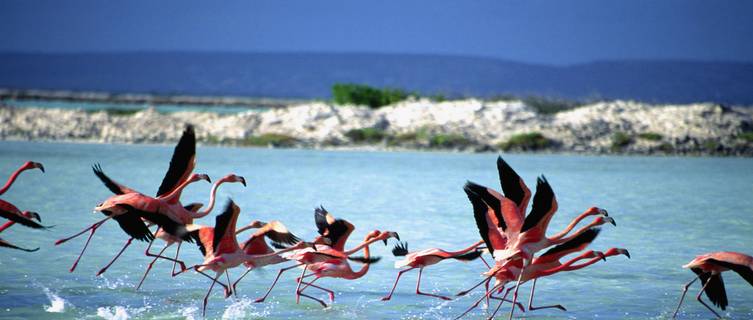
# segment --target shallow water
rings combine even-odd
[[[723,250],[753,253],[753,160],[737,158],[611,157],[544,155],[507,155],[508,162],[533,186],[537,175],[544,173],[557,193],[560,211],[553,219],[551,231],[559,230],[580,212],[593,204],[607,209],[617,222],[617,228],[608,224],[591,248],[602,250],[615,246],[629,248],[633,258],[614,257],[582,270],[554,275],[537,283],[537,304],[561,303],[570,311],[546,310],[528,312],[527,318],[633,319],[666,318],[674,310],[682,285],[694,277],[692,273],[679,267],[700,253]],[[0,142],[0,180],[28,159],[43,162],[48,172],[26,171],[2,198],[42,215],[44,223],[56,225],[49,231],[37,231],[16,226],[2,233],[2,238],[26,247],[42,247],[35,253],[0,250],[0,318],[68,319],[73,318],[153,318],[166,319],[201,318],[201,301],[210,281],[191,273],[170,278],[170,263],[158,263],[141,292],[133,290],[149,260],[142,253],[147,244],[137,242],[103,277],[94,276],[127,239],[114,222],[107,223],[96,233],[92,244],[74,274],[67,271],[84,242],[84,236],[55,248],[53,241],[78,231],[102,217],[91,213],[91,208],[110,195],[91,172],[90,166],[98,161],[109,176],[146,193],[155,193],[169,160],[173,146],[153,146]],[[462,185],[467,179],[498,188],[494,154],[467,154],[424,152],[343,152],[202,147],[198,152],[197,170],[217,179],[230,171],[245,176],[250,185],[226,184],[220,190],[218,209],[230,196],[243,208],[240,221],[280,219],[296,234],[309,240],[314,236],[313,207],[322,204],[335,215],[349,219],[358,227],[351,239],[361,240],[372,228],[395,230],[415,249],[438,247],[455,250],[467,246],[479,237]],[[295,270],[284,276],[267,303],[253,304],[275,277],[277,266],[253,272],[239,285],[240,299],[223,299],[219,290],[210,299],[207,318],[393,319],[452,318],[464,310],[481,292],[449,302],[413,295],[416,273],[405,274],[391,302],[378,301],[392,285],[396,274],[389,248],[378,244],[373,251],[384,258],[365,277],[355,281],[323,279],[321,284],[337,291],[335,305],[325,310],[305,299],[298,306],[293,298]],[[443,295],[458,292],[480,280],[479,273],[486,269],[480,261],[465,263],[447,261],[425,269],[422,289]],[[724,274],[730,305],[724,315],[737,319],[753,318],[753,289],[734,273]],[[681,319],[709,319],[712,315],[691,297],[684,306]],[[184,194],[184,202],[206,201],[210,185],[201,183],[190,186]],[[199,251],[186,244],[181,255],[190,263],[201,262]],[[480,309],[467,318],[484,319],[486,312]],[[521,299],[527,301],[529,285],[522,287]],[[199,223],[213,225],[213,218],[206,218]]]

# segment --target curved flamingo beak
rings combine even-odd
[[[45,171],[44,166],[40,163],[36,162],[32,162],[33,167],[36,168],[40,169],[44,174]]]
[[[239,176],[238,179],[241,184],[245,187],[247,186],[245,178],[241,176]]]
[[[611,217],[606,216],[605,218],[604,216],[604,220],[610,223],[614,226],[616,226],[616,224],[615,220]]]

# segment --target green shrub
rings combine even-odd
[[[544,149],[551,145],[551,141],[542,134],[537,132],[528,133],[516,134],[511,137],[507,141],[502,143],[498,146],[505,151],[513,150],[532,151]]]
[[[674,148],[671,143],[665,142],[660,145],[659,145],[658,149],[666,153],[672,153],[674,150]]]
[[[143,111],[143,109],[124,108],[106,108],[104,109],[88,110],[85,112],[90,113],[95,113],[103,111],[109,115],[118,116],[129,116],[137,113],[141,111]]]
[[[358,143],[374,143],[382,141],[386,136],[383,130],[376,128],[363,128],[359,129],[352,129],[345,133],[345,136],[352,140],[353,142]]]
[[[437,134],[429,137],[429,143],[430,147],[435,148],[450,148],[463,147],[472,144],[470,140],[464,136],[459,134]]]
[[[638,136],[638,138],[645,140],[654,141],[659,141],[664,137],[660,134],[651,132],[648,132],[644,133],[640,133]]]
[[[617,132],[613,134],[612,139],[611,150],[616,151],[621,150],[626,147],[632,142],[632,138],[627,134],[623,132]]]
[[[388,135],[387,144],[391,146],[396,146],[405,144],[410,143],[416,143],[422,141],[426,141],[430,138],[427,129],[422,128],[414,132],[405,133],[389,136]]]
[[[380,89],[364,85],[348,83],[344,84],[338,83],[332,86],[332,93],[333,99],[336,104],[347,104],[366,105],[372,108],[378,108],[382,106],[389,105],[404,100],[410,95],[403,90],[386,88]]]
[[[253,136],[237,141],[237,144],[244,146],[264,146],[285,147],[289,147],[294,146],[298,139],[286,135],[278,134],[264,134],[259,136]]]
[[[553,114],[557,113],[561,111],[570,110],[582,105],[578,102],[561,99],[556,99],[530,96],[522,99],[522,101],[527,105],[533,108],[537,113],[542,114]]]
[[[704,150],[711,151],[715,151],[719,148],[720,144],[717,141],[709,139],[710,140],[707,140],[703,141],[702,146]]]
[[[745,132],[741,134],[737,137],[747,142],[753,142],[753,132]]]

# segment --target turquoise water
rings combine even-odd
[[[96,102],[81,102],[58,100],[28,100],[2,99],[0,104],[16,107],[30,107],[43,108],[66,109],[80,109],[88,111],[111,110],[130,110],[137,111],[146,109],[152,106],[157,112],[168,113],[183,111],[206,112],[212,112],[222,114],[231,114],[245,112],[251,110],[264,110],[268,108],[264,107],[253,107],[233,105],[228,105],[180,104],[155,104],[133,103],[118,103]]]
[[[611,157],[544,155],[509,155],[504,157],[532,186],[537,175],[544,172],[556,191],[561,209],[552,222],[552,231],[560,229],[576,215],[593,204],[608,209],[618,227],[606,226],[591,248],[603,250],[615,246],[628,248],[634,258],[616,257],[582,270],[554,275],[538,282],[536,300],[540,304],[562,303],[569,311],[547,310],[528,312],[527,318],[629,319],[666,318],[674,310],[682,285],[694,276],[679,266],[707,251],[728,250],[753,253],[753,160],[737,158]],[[56,247],[53,240],[76,232],[100,218],[91,208],[110,195],[91,172],[90,166],[97,161],[111,177],[147,193],[155,192],[170,157],[172,146],[152,146],[0,142],[0,171],[4,177],[27,159],[43,162],[48,172],[26,171],[3,199],[40,213],[45,223],[57,225],[49,232],[14,227],[2,233],[4,239],[29,247],[42,247],[37,253],[0,250],[0,318],[114,318],[118,316],[167,319],[200,318],[201,300],[210,281],[193,273],[170,278],[170,263],[157,264],[142,292],[133,291],[148,260],[142,253],[146,245],[138,242],[102,278],[95,275],[127,238],[114,222],[103,225],[75,273],[67,271],[84,242],[84,237]],[[229,196],[243,208],[241,221],[280,219],[296,234],[309,240],[317,233],[313,223],[313,208],[321,204],[337,216],[349,219],[358,227],[352,238],[360,241],[368,231],[376,228],[398,231],[413,249],[432,247],[455,249],[465,247],[479,238],[462,185],[468,179],[497,188],[496,154],[344,152],[199,147],[197,170],[216,179],[231,171],[247,177],[248,188],[232,183],[220,189],[220,207]],[[396,319],[450,319],[464,310],[481,292],[449,302],[413,295],[416,273],[404,275],[391,302],[378,301],[391,287],[396,274],[389,248],[379,245],[373,250],[384,258],[363,278],[354,281],[323,279],[320,284],[337,291],[335,305],[325,310],[307,300],[294,304],[294,271],[283,277],[267,304],[250,303],[264,292],[276,273],[276,267],[251,273],[239,286],[241,299],[223,300],[219,291],[210,298],[207,318]],[[479,281],[484,267],[480,261],[465,263],[447,261],[425,269],[422,289],[439,294],[453,294]],[[724,274],[731,306],[722,314],[735,319],[753,318],[753,289],[734,273]],[[710,319],[712,315],[692,298],[687,301],[680,319]],[[183,202],[206,201],[210,186],[202,183],[189,186]],[[192,264],[201,261],[198,250],[184,245],[184,258]],[[467,318],[482,319],[487,313],[480,309]],[[530,286],[524,286],[520,297],[527,299]],[[212,217],[199,223],[214,224]]]

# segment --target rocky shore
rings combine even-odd
[[[406,101],[378,109],[356,106],[338,106],[320,102],[228,115],[198,112],[179,112],[164,114],[148,109],[130,114],[98,111],[0,107],[0,140],[113,142],[124,143],[166,143],[176,141],[185,123],[194,124],[201,143],[247,146],[330,148],[370,147],[381,149],[445,149],[469,151],[520,151],[610,154],[701,154],[753,156],[753,108],[723,106],[712,104],[670,105],[653,105],[624,101],[601,102],[553,114],[540,114],[521,101],[483,101],[470,99],[457,101],[437,102],[426,100]]]

